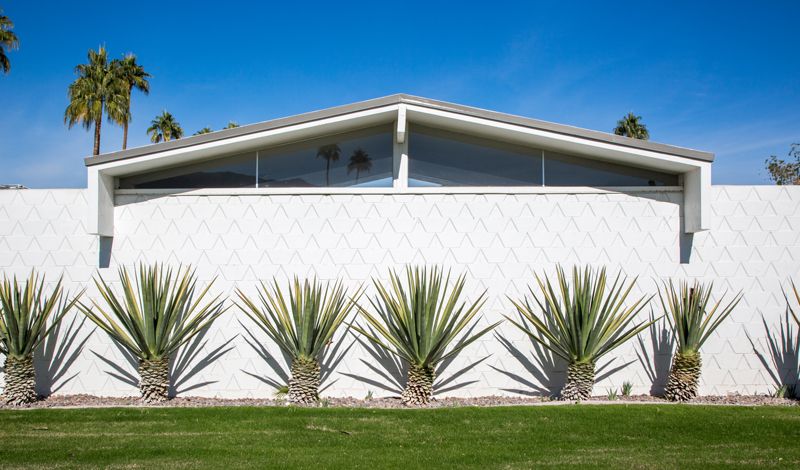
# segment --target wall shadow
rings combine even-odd
[[[568,364],[563,358],[555,354],[533,338],[526,334],[531,349],[529,353],[525,353],[515,346],[511,341],[495,332],[495,337],[509,354],[520,364],[530,377],[524,377],[520,375],[494,366],[489,366],[496,371],[515,381],[522,388],[504,388],[500,390],[525,396],[537,396],[557,398],[566,382]],[[627,367],[635,361],[631,361],[615,366],[616,357],[596,367],[595,383],[608,378]],[[519,313],[519,322],[525,324],[526,319]],[[547,340],[537,332],[537,337],[543,341]]]
[[[655,321],[655,314],[651,311],[649,320],[654,322],[647,328],[651,339],[648,346],[640,333],[636,338],[638,345],[636,352],[637,357],[651,383],[650,394],[654,396],[663,396],[669,376],[673,352],[675,345],[673,334],[666,318]]]
[[[56,325],[43,340],[38,347],[34,356],[34,365],[36,377],[36,386],[37,394],[45,397],[57,392],[78,375],[77,371],[67,377],[67,373],[80,355],[85,345],[95,330],[95,327],[79,340],[80,333],[87,319],[84,315],[73,315],[71,320],[68,324],[63,320]]]
[[[530,378],[524,377],[504,369],[490,366],[494,370],[512,379],[524,388],[504,388],[500,390],[526,396],[545,396],[553,398],[558,396],[566,381],[566,375],[567,363],[560,357],[554,354],[526,334],[532,350],[527,354],[519,349],[509,340],[495,332],[495,337],[509,354],[522,366]]]
[[[273,355],[255,335],[252,331],[239,321],[240,326],[246,332],[243,337],[245,341],[269,367],[272,372],[271,376],[240,369],[243,373],[260,381],[273,388],[277,391],[288,386],[291,372],[292,357],[280,350],[280,358]],[[338,379],[331,380],[332,374],[355,343],[349,342],[346,347],[345,334],[341,338],[323,351],[320,363],[320,393],[324,392],[338,381]]]
[[[208,381],[187,385],[190,380],[218,359],[233,349],[232,342],[236,336],[228,340],[218,347],[200,357],[200,355],[207,343],[206,337],[210,324],[183,346],[170,359],[169,371],[170,375],[170,382],[168,392],[168,396],[172,397],[205,386],[218,382],[216,381]],[[114,378],[130,386],[138,388],[139,384],[138,368],[139,358],[113,338],[112,342],[122,356],[127,368],[96,352],[91,351],[98,359],[109,367],[105,372]]]
[[[748,333],[746,334],[754,352],[772,380],[776,390],[783,388],[788,391],[788,397],[799,397],[797,384],[800,383],[800,360],[798,356],[800,349],[800,332],[793,330],[794,321],[787,310],[780,322],[778,331],[771,329],[762,314],[762,323],[764,328],[767,344],[766,352],[762,351]]]
[[[405,360],[355,332],[351,332],[354,338],[354,342],[362,346],[369,356],[370,360],[360,359],[361,363],[379,378],[378,380],[363,375],[342,372],[341,374],[399,397],[406,385],[409,366]],[[439,364],[436,369],[436,378],[434,382],[434,396],[443,394],[457,390],[478,382],[474,380],[459,381],[465,374],[490,357],[489,355],[468,364],[464,367],[451,373],[445,374],[453,365],[458,355],[446,359]],[[457,348],[469,338],[477,327],[475,322],[461,337],[453,348]],[[372,335],[378,334],[370,327],[364,327]]]
[[[204,381],[188,385],[191,380],[215,361],[222,357],[234,348],[231,344],[238,335],[234,336],[202,356],[199,355],[204,349],[208,342],[206,338],[211,325],[208,325],[187,343],[181,347],[170,361],[170,377],[169,396],[175,396],[218,382],[216,381]]]

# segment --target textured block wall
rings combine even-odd
[[[800,282],[800,188],[719,186],[712,189],[712,230],[690,236],[681,234],[682,193],[659,191],[622,194],[234,196],[189,196],[117,195],[115,214],[115,236],[110,247],[85,234],[86,192],[81,190],[40,190],[0,191],[0,267],[5,274],[25,275],[33,266],[54,280],[62,273],[70,290],[87,289],[85,300],[97,297],[90,280],[96,272],[114,280],[117,266],[145,262],[192,263],[205,283],[216,277],[213,290],[232,297],[236,286],[251,293],[258,280],[297,275],[333,279],[341,277],[354,287],[406,264],[439,264],[467,274],[469,295],[489,291],[482,324],[513,314],[505,295],[522,296],[534,272],[552,273],[556,263],[604,265],[639,278],[635,295],[654,294],[658,280],[670,278],[714,280],[717,293],[744,290],[744,299],[733,315],[705,345],[702,394],[771,392],[779,381],[797,379],[797,340],[794,326],[786,339],[785,301],[781,289],[793,277]],[[234,307],[174,361],[175,391],[186,395],[225,396],[271,396],[276,384],[285,383],[287,367],[281,354]],[[529,340],[507,323],[466,350],[440,373],[440,389],[449,395],[537,394],[560,388],[565,366],[533,348]],[[38,362],[41,392],[135,395],[135,363],[79,315],[70,315],[60,331],[47,340],[41,355],[55,360]],[[390,394],[400,386],[400,364],[378,354],[347,332],[329,353],[325,394],[357,396]],[[670,344],[662,322],[603,359],[596,395],[631,380],[637,393],[662,390],[669,367]],[[642,317],[661,314],[657,301]],[[100,258],[109,258],[108,268],[96,269]]]

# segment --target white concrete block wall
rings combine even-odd
[[[786,311],[781,289],[791,278],[800,279],[800,188],[713,186],[712,230],[691,236],[681,235],[681,192],[485,195],[187,196],[117,195],[110,267],[98,270],[98,240],[86,233],[86,193],[81,190],[0,190],[0,268],[5,275],[26,275],[32,267],[45,273],[51,282],[63,273],[68,290],[86,289],[85,301],[97,297],[90,278],[97,273],[114,280],[117,266],[143,262],[193,263],[204,283],[216,278],[213,290],[232,298],[236,287],[252,293],[258,280],[297,275],[344,280],[353,287],[407,264],[440,264],[468,275],[468,291],[473,297],[486,288],[488,299],[481,324],[497,321],[513,313],[505,296],[522,296],[534,272],[552,273],[556,263],[603,265],[639,278],[635,295],[655,294],[656,281],[669,278],[715,280],[716,292],[744,290],[744,299],[733,315],[705,345],[701,394],[762,393],[773,391],[775,371],[764,326],[779,327]],[[234,307],[197,343],[196,356],[179,366],[178,392],[186,395],[264,397],[273,394],[271,383],[286,381],[274,368],[286,367],[280,354]],[[556,387],[564,374],[541,365],[525,335],[506,323],[462,353],[441,375],[447,394],[466,396],[525,393]],[[59,358],[49,370],[41,360],[38,367],[42,392],[135,395],[135,370],[105,335],[87,323],[68,336],[62,331],[50,346]],[[669,350],[654,351],[649,331],[609,355],[607,371],[618,369],[596,384],[596,395],[630,380],[637,394],[651,391],[653,370],[659,390],[669,366]],[[339,343],[346,355],[328,375],[326,394],[333,396],[385,395],[390,384],[373,368],[382,369],[349,332]],[[652,314],[660,315],[658,302],[651,302]],[[80,313],[69,317],[65,330],[73,318],[81,322]]]

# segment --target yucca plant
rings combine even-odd
[[[241,303],[236,303],[238,307],[262,329],[291,359],[291,377],[288,385],[287,398],[289,402],[300,404],[310,404],[319,401],[320,371],[320,361],[325,348],[332,340],[336,332],[355,307],[355,300],[360,294],[360,288],[353,298],[348,298],[346,290],[340,282],[330,285],[325,285],[317,280],[301,282],[296,276],[288,287],[288,302],[276,279],[270,287],[262,281],[259,291],[259,306],[240,290],[236,290]]]
[[[700,349],[713,332],[731,313],[742,297],[740,292],[725,306],[721,308],[722,298],[709,309],[713,284],[704,285],[696,281],[691,285],[682,281],[677,287],[670,279],[659,292],[660,301],[669,321],[675,338],[676,348],[664,396],[670,401],[687,401],[696,397],[702,364]]]
[[[119,297],[101,276],[95,279],[95,283],[106,306],[93,299],[92,306],[78,304],[82,312],[114,340],[138,358],[139,387],[143,400],[149,404],[167,400],[169,387],[169,362],[172,355],[183,345],[214,322],[225,310],[219,295],[207,302],[203,302],[213,282],[196,295],[196,277],[191,267],[179,268],[175,271],[157,264],[152,266],[138,265],[132,277],[126,268],[119,268],[119,274],[122,292]]]
[[[391,286],[387,288],[377,280],[373,280],[378,296],[369,299],[374,313],[359,305],[360,313],[375,332],[353,325],[354,329],[379,346],[408,362],[407,384],[401,395],[402,403],[409,405],[423,405],[431,402],[433,387],[437,366],[443,361],[455,356],[467,346],[495,327],[499,322],[491,325],[472,335],[460,335],[472,323],[485,301],[485,291],[469,306],[464,302],[459,302],[465,283],[465,275],[459,276],[450,288],[450,273],[444,276],[441,268],[407,268],[404,282],[394,270],[389,272]],[[458,337],[462,337],[451,347]]]
[[[14,277],[12,281],[5,277],[0,288],[0,352],[6,355],[5,364],[5,385],[3,397],[8,404],[19,405],[33,402],[37,399],[34,361],[34,353],[41,342],[61,320],[65,314],[75,306],[81,293],[67,301],[69,295],[63,292],[61,278],[49,294],[44,291],[45,279],[32,271],[24,286]]]
[[[626,300],[635,283],[635,279],[627,283],[619,273],[612,284],[608,285],[605,267],[598,271],[587,267],[581,270],[574,266],[570,282],[560,265],[557,269],[557,286],[545,276],[544,281],[539,275],[535,276],[541,292],[540,297],[529,287],[532,301],[527,297],[519,301],[511,300],[522,318],[518,321],[513,318],[506,317],[515,325],[541,345],[567,361],[568,365],[566,382],[561,391],[561,399],[574,401],[588,399],[591,395],[595,380],[596,364],[599,359],[648,327],[652,322],[633,323],[637,315],[651,299],[643,297],[625,307]]]

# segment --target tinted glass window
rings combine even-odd
[[[393,175],[393,134],[390,126],[383,126],[354,133],[342,134],[303,142],[259,152],[258,173],[259,187],[319,187],[334,186],[391,187]]]
[[[668,174],[655,171],[583,158],[576,157],[545,151],[544,169],[546,186],[581,186],[604,187],[627,186],[676,186],[680,184],[677,175]]]
[[[255,187],[256,175],[256,152],[217,159],[204,162],[127,177],[120,179],[119,184],[120,189],[185,189],[208,188],[238,188]]]
[[[523,148],[465,135],[430,129],[414,125],[409,136],[409,186],[521,186],[542,184],[542,158],[540,150]]]

